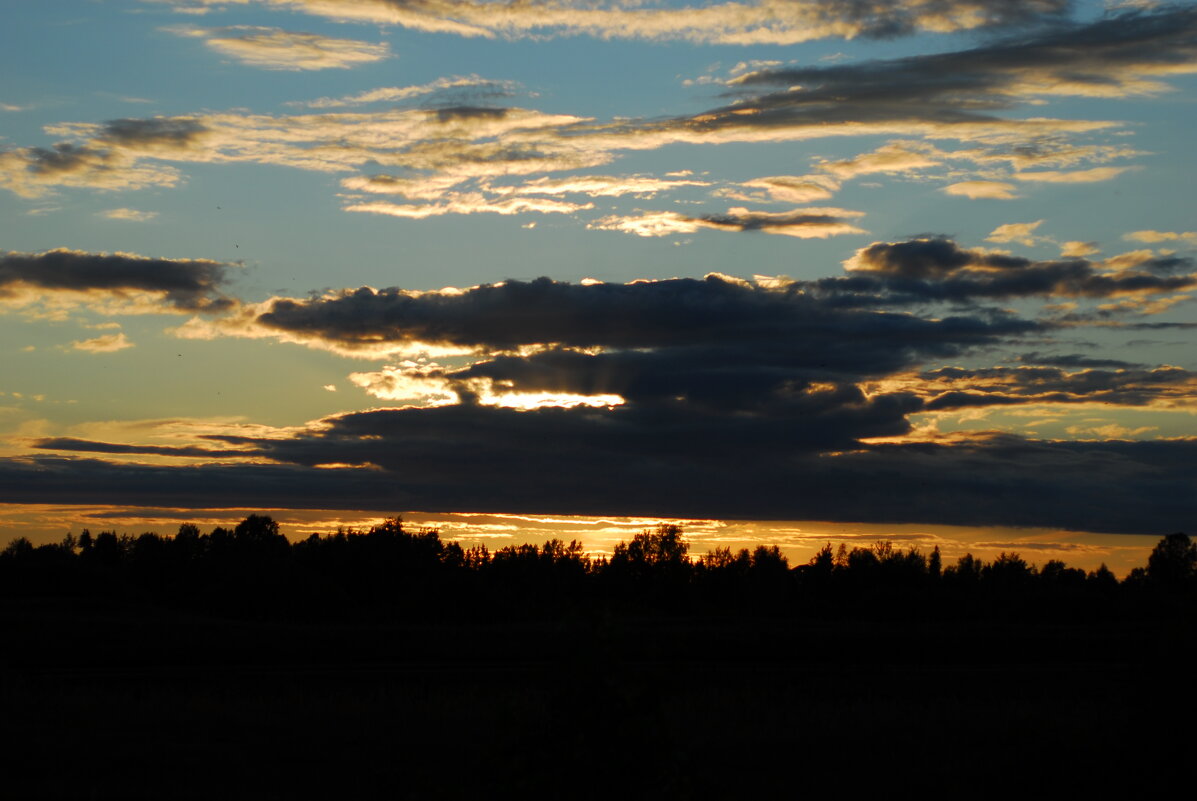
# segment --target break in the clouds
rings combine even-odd
[[[345,69],[382,60],[390,56],[387,43],[376,44],[350,39],[332,38],[316,34],[253,26],[233,26],[220,28],[176,27],[168,30],[177,35],[202,39],[210,49],[250,66],[274,70],[299,70]]]
[[[100,302],[127,312],[144,311],[207,312],[229,309],[234,302],[221,291],[231,265],[210,260],[153,258],[129,253],[93,253],[64,249],[39,253],[0,252],[0,302],[20,306],[35,304],[55,305]]]
[[[256,5],[300,11],[333,19],[393,24],[421,31],[473,37],[535,37],[586,34],[603,38],[678,39],[717,44],[792,44],[829,37],[889,38],[923,32],[946,32],[1013,25],[1055,19],[1068,9],[1067,0],[865,0],[848,4],[834,0],[782,0],[775,2],[729,2],[693,6],[652,8],[624,2],[587,3],[574,0],[520,4],[502,4],[476,0],[423,0],[417,3],[382,0],[257,0]],[[250,0],[145,0],[172,5],[181,10],[201,11],[216,7],[248,4]]]

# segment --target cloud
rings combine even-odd
[[[1042,239],[1032,234],[1045,220],[1039,220],[1034,222],[1004,224],[995,229],[986,237],[986,241],[997,243],[1017,243],[1029,247],[1033,246]]]
[[[181,174],[170,166],[141,163],[131,154],[60,142],[50,148],[32,147],[0,151],[0,186],[21,197],[36,198],[44,196],[55,187],[84,187],[103,190],[132,190],[155,186],[175,186],[181,181]]]
[[[1169,271],[1188,271],[1178,275],[1161,274],[1153,258],[1141,257],[1121,265],[1076,259],[1037,261],[1008,254],[962,248],[945,237],[921,237],[897,243],[878,242],[857,251],[844,265],[853,277],[822,279],[814,284],[819,291],[832,295],[871,297],[875,303],[929,302],[936,301],[965,302],[974,300],[1039,296],[1094,298],[1132,297],[1175,292],[1197,285],[1193,261],[1181,258],[1176,265],[1169,259]]]
[[[801,204],[831,198],[840,187],[840,182],[828,176],[815,174],[799,176],[767,176],[742,182],[737,188],[718,190],[715,195],[750,202],[781,202]],[[758,193],[745,193],[740,188],[764,190]]]
[[[899,141],[889,143],[870,153],[862,154],[850,159],[835,161],[820,161],[817,166],[821,170],[843,180],[874,173],[905,173],[940,164],[947,155],[929,143],[910,141]]]
[[[52,126],[51,133],[77,139],[64,145],[107,154],[105,158],[170,158],[182,161],[252,161],[327,171],[351,170],[368,163],[476,177],[574,169],[606,163],[620,150],[648,150],[679,142],[715,144],[853,135],[904,134],[989,142],[1008,150],[991,158],[1007,158],[1017,165],[1038,163],[1035,151],[1065,162],[1069,153],[1108,158],[1127,149],[1059,144],[1060,135],[1112,128],[1117,123],[1085,120],[1017,119],[996,113],[1044,95],[1097,93],[1115,97],[1166,88],[1163,83],[1142,84],[1148,75],[1155,79],[1197,70],[1197,48],[1191,42],[1197,11],[1183,9],[1147,14],[1126,15],[1085,25],[1063,25],[1026,42],[994,44],[936,55],[803,68],[757,70],[739,75],[730,90],[739,96],[733,104],[699,114],[652,120],[616,120],[607,123],[517,109],[487,109],[467,104],[432,110],[390,110],[359,114],[261,115],[228,112],[193,118],[156,118],[143,124],[160,128],[171,124],[200,126],[187,141],[159,141],[157,150],[113,137],[109,127],[79,124]],[[899,141],[871,155],[876,167],[883,158],[935,160],[939,154]]]
[[[663,179],[640,175],[626,176],[590,175],[557,179],[543,178],[528,181],[516,186],[502,186],[488,185],[486,190],[500,194],[544,194],[548,195],[571,194],[583,194],[593,197],[614,197],[628,195],[651,197],[659,193],[680,187],[709,186],[711,182],[679,178]]]
[[[453,96],[458,99],[457,106],[463,98],[476,105],[478,99],[493,99],[510,96],[518,86],[513,82],[485,79],[476,75],[440,78],[426,84],[397,87],[383,87],[340,98],[322,98],[294,103],[311,108],[338,108],[384,102],[396,102],[431,95]]]
[[[1134,241],[1149,243],[1172,242],[1182,242],[1186,244],[1197,244],[1197,232],[1169,232],[1150,230],[1142,230],[1133,232],[1123,235],[1123,239]]]
[[[97,459],[48,456],[0,459],[0,502],[94,503],[177,508],[335,508],[389,512],[399,509],[428,511],[648,515],[724,519],[781,519],[969,525],[1047,526],[1070,530],[1158,535],[1181,528],[1197,514],[1197,484],[1190,468],[1197,456],[1197,441],[1097,442],[1044,442],[1007,435],[939,443],[875,446],[827,455],[799,455],[775,438],[777,426],[738,425],[734,418],[684,419],[671,426],[616,410],[572,409],[521,411],[483,407],[446,407],[438,409],[381,410],[328,418],[286,439],[246,438],[236,444],[285,463],[178,466],[112,463]],[[316,468],[312,466],[356,463],[374,467]]]
[[[449,214],[493,213],[503,215],[512,215],[530,212],[567,214],[593,208],[593,204],[577,204],[553,199],[516,197],[494,201],[488,199],[480,193],[449,193],[442,202],[422,205],[404,205],[382,202],[349,203],[344,207],[345,211],[371,213],[411,219],[421,219]]]
[[[1017,172],[1012,175],[1014,180],[1059,183],[1089,183],[1110,180],[1126,172],[1131,167],[1098,167],[1085,170],[1065,172],[1057,171]]]
[[[40,253],[0,252],[0,302],[19,305],[35,303],[64,304],[91,303],[114,304],[124,312],[206,312],[228,310],[235,303],[219,290],[227,280],[228,264],[202,259],[174,259],[152,258],[130,253],[92,253],[63,249]]]
[[[134,347],[134,343],[128,340],[122,331],[114,334],[104,335],[91,339],[72,342],[72,349],[92,353],[110,353]]]
[[[1000,199],[1004,200],[1017,199],[1018,195],[1014,193],[1015,187],[1011,184],[999,181],[981,180],[971,180],[959,182],[942,187],[941,191],[949,195],[962,196],[972,199]]]
[[[1197,13],[1189,8],[1116,16],[1086,24],[1061,24],[1019,43],[1001,42],[928,56],[795,68],[748,69],[730,80],[728,104],[702,113],[650,119],[599,120],[518,108],[496,108],[463,100],[435,108],[276,115],[235,112],[48,126],[47,133],[65,139],[51,148],[21,148],[0,152],[0,185],[29,198],[63,186],[121,189],[174,185],[182,178],[172,163],[261,163],[329,173],[351,173],[345,187],[367,192],[388,191],[451,206],[449,193],[482,194],[491,205],[495,179],[597,168],[624,154],[682,143],[712,145],[853,136],[912,136],[973,142],[984,147],[950,152],[900,139],[855,158],[826,164],[845,175],[882,170],[908,170],[949,158],[1008,164],[1021,174],[1041,177],[1052,172],[1024,167],[1069,167],[1127,156],[1131,149],[1073,142],[1074,137],[1123,125],[1112,121],[1014,116],[1009,109],[1064,95],[1122,97],[1167,89],[1165,78],[1197,70],[1197,49],[1192,40]],[[784,202],[821,198],[839,187],[807,176],[771,176],[745,186],[720,189],[724,196]],[[448,78],[415,87],[398,87],[314,102],[322,109],[458,89],[468,93],[475,78]],[[703,223],[653,212],[645,222],[624,221],[638,230],[690,230]],[[986,190],[963,180],[947,191],[981,193]],[[821,4],[826,13],[842,13],[841,4]],[[503,12],[517,18],[524,10],[503,6]],[[1083,176],[1088,170],[1055,173]],[[978,177],[1001,184],[990,173]]]
[[[1088,357],[1081,354],[1043,355],[1036,351],[1020,355],[1019,361],[1025,364],[1036,365],[1049,365],[1070,368],[1122,368],[1141,367],[1142,365],[1114,359]]]
[[[743,87],[772,86],[791,87],[769,97],[770,105],[787,104],[813,105],[838,97],[841,102],[865,102],[883,108],[917,102],[925,114],[963,117],[1007,107],[1014,99],[1048,96],[1113,97],[1159,93],[1168,87],[1157,78],[1197,72],[1197,42],[1193,40],[1197,11],[1190,7],[1175,7],[1155,13],[1128,12],[1087,23],[1055,26],[1041,36],[984,45],[968,50],[835,66],[771,69],[747,73],[735,81]]]
[[[585,34],[601,38],[665,40],[681,39],[712,44],[791,44],[829,37],[889,38],[921,32],[945,32],[1032,23],[1059,18],[1069,6],[1061,0],[917,0],[905,3],[877,0],[848,4],[827,0],[793,0],[783,3],[755,2],[731,2],[669,8],[640,7],[618,2],[592,3],[570,0],[549,4],[507,5],[475,0],[425,0],[419,3],[397,3],[392,0],[259,0],[261,4],[282,9],[296,10],[333,19],[398,25],[420,31],[475,37],[519,38]],[[245,4],[248,0],[145,0],[168,3],[181,10],[202,11],[214,6]]]
[[[742,207],[736,207],[721,215],[709,215],[697,217],[666,211],[624,216],[616,215],[606,217],[591,223],[589,227],[601,230],[614,230],[646,237],[655,237],[697,232],[700,228],[735,232],[756,231],[802,238],[821,238],[849,234],[862,234],[867,232],[847,220],[864,215],[862,212],[833,208],[804,208],[775,213],[750,210]]]
[[[970,407],[1038,404],[1098,404],[1126,407],[1148,407],[1162,409],[1197,409],[1197,374],[1178,367],[1097,369],[1089,366],[1073,373],[1062,367],[1032,366],[976,368],[946,367],[920,373],[918,393],[926,399],[926,410],[933,411]]]
[[[116,208],[100,212],[100,216],[110,219],[115,220],[137,222],[147,222],[153,220],[158,216],[158,212],[150,211],[144,211],[128,208]]]
[[[344,69],[382,60],[390,56],[387,43],[373,44],[356,40],[332,38],[316,34],[295,32],[274,28],[251,26],[232,26],[219,28],[176,27],[167,30],[181,36],[201,38],[210,49],[235,59],[244,64],[265,69],[299,71],[335,68]]]
[[[1100,249],[1096,242],[1070,241],[1060,243],[1061,253],[1061,257],[1066,258],[1085,258],[1100,253]]]
[[[101,453],[119,455],[153,455],[177,457],[210,458],[243,457],[247,455],[245,449],[223,449],[194,446],[161,446],[100,442],[68,437],[38,438],[31,443],[33,449],[74,452]]]

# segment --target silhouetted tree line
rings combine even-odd
[[[1183,533],[1170,534],[1157,544],[1146,563],[1120,582],[1104,565],[1089,573],[1052,559],[1040,568],[1015,553],[1003,553],[989,563],[968,554],[945,566],[937,546],[929,553],[881,542],[868,547],[826,546],[805,564],[792,567],[776,545],[751,549],[718,548],[694,559],[678,525],[659,525],[617,545],[610,558],[588,556],[578,541],[506,546],[495,551],[442,540],[436,530],[405,528],[397,517],[364,531],[343,530],[290,543],[269,516],[251,515],[231,529],[218,527],[207,533],[186,522],[172,538],[149,532],[136,536],[112,532],[69,534],[59,543],[34,546],[27,538],[14,539],[0,553],[0,597],[114,598],[157,603],[223,616],[298,619],[503,620],[601,614],[723,615],[743,613],[810,616],[1042,617],[1046,615],[1092,618],[1132,614],[1190,614],[1197,609],[1197,546]]]

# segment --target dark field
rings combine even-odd
[[[694,619],[660,617],[578,618],[527,624],[360,625],[234,621],[113,601],[6,599],[0,608],[3,644],[4,797],[100,799],[474,798],[499,794],[562,798],[768,797],[852,788],[936,788],[971,795],[1030,782],[1037,786],[1134,785],[1137,793],[1162,791],[1169,774],[1186,772],[1193,719],[1192,630],[1183,622],[1028,623],[777,620],[751,616]]]

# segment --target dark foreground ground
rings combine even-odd
[[[1192,775],[1195,715],[1193,634],[1186,624],[1080,623],[1031,625],[841,621],[613,619],[476,626],[325,625],[230,621],[121,604],[28,599],[0,601],[0,723],[6,743],[0,752],[0,798],[27,799],[561,798],[854,797],[868,788],[976,798],[1005,788],[1037,797],[1045,790],[1132,787],[1135,798],[1164,793],[1169,777]]]

